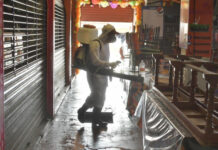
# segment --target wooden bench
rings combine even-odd
[[[178,117],[177,119],[181,122],[198,142],[203,145],[218,146],[218,100],[214,97],[214,93],[217,87],[218,78],[217,67],[218,69],[218,64],[201,60],[201,59],[184,56],[171,56],[157,55],[153,55],[155,62],[155,72],[154,76],[155,82],[155,87],[161,91],[175,107],[168,106]],[[159,68],[161,58],[169,61],[169,76],[168,83],[164,85],[160,85]],[[190,69],[192,77],[190,87],[184,86],[183,83],[184,77],[183,72],[184,68]],[[197,76],[198,72],[202,74],[203,78],[206,82],[205,83],[206,90],[204,91],[197,90],[196,93],[198,79]]]

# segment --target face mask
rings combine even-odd
[[[112,43],[116,41],[116,36],[115,35],[111,35],[109,36],[108,37],[108,43]]]
[[[113,39],[112,37],[110,42],[112,43],[116,41],[116,37],[114,35]]]

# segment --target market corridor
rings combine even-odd
[[[41,138],[37,142],[32,150],[142,150],[142,139],[141,130],[130,120],[128,116],[128,112],[125,108],[127,93],[123,89],[123,85],[118,78],[114,78],[112,79],[107,90],[105,106],[104,108],[105,110],[112,109],[114,114],[114,124],[108,124],[107,129],[103,130],[93,130],[90,123],[82,124],[78,121],[77,116],[77,110],[82,104],[89,93],[89,88],[87,83],[86,76],[85,72],[81,71],[81,73],[74,79],[72,83],[72,87],[67,94],[58,111],[53,121],[48,124]]]

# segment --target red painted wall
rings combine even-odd
[[[77,36],[78,26],[76,26],[76,21],[77,23],[80,18],[79,19],[80,9],[79,5],[80,7],[79,1],[77,1],[73,0],[72,7],[72,46],[71,53],[72,51],[71,59],[73,63],[74,59],[75,53],[76,52],[78,45]],[[72,76],[74,76],[78,71],[78,69],[72,69]]]
[[[66,84],[67,86],[70,85],[71,79],[71,40],[72,30],[71,26],[72,20],[72,2],[73,4],[72,0],[64,0],[65,11],[66,17],[66,52],[65,57],[66,55],[65,59],[66,57],[65,65],[66,69],[65,74]]]
[[[48,117],[53,118],[54,112],[53,107],[54,95],[54,91],[53,84],[54,86],[53,79],[54,81],[53,73],[54,53],[54,30],[55,30],[54,26],[55,4],[55,0],[47,0],[47,54],[46,58],[47,62],[47,72],[46,76],[47,86],[47,109]]]
[[[0,150],[4,150],[4,82],[3,78],[4,74],[3,63],[3,0],[0,0]]]
[[[189,17],[189,24],[191,24],[195,22],[195,20],[198,21],[198,24],[208,24],[209,26],[209,31],[207,32],[191,32],[189,27],[189,36],[190,40],[189,40],[191,44],[189,46],[187,51],[187,55],[192,56],[196,56],[211,57],[212,55],[212,38],[213,18],[213,1],[211,0],[190,0]]]
[[[125,8],[121,8],[119,5],[116,9],[112,9],[110,6],[105,8],[99,7],[98,5],[94,5],[94,7],[90,7],[90,5],[84,5],[86,6],[81,6],[81,21],[90,21],[107,22],[133,22],[133,9],[129,6]]]

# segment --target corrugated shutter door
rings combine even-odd
[[[46,110],[45,106],[46,102],[45,73],[46,34],[46,9],[44,0],[5,0],[4,3],[4,73],[5,71],[4,80],[5,89],[4,93],[5,99],[4,103],[5,107],[5,130],[6,150],[24,150],[27,145],[31,143],[31,140],[39,135],[42,125],[43,120],[46,118]]]
[[[64,92],[65,88],[65,50],[66,52],[65,45],[65,35],[66,31],[65,20],[65,14],[64,5],[62,0],[56,0],[55,3],[55,50],[54,69],[54,93],[55,97],[54,102],[54,107],[55,111],[56,111],[63,97]]]
[[[89,6],[91,5],[86,5],[81,7],[81,21],[90,21],[107,22],[133,22],[133,9],[129,6],[125,8],[121,8],[119,5],[116,9],[113,9],[110,7],[103,8],[98,6],[99,5],[95,5],[92,7]]]

